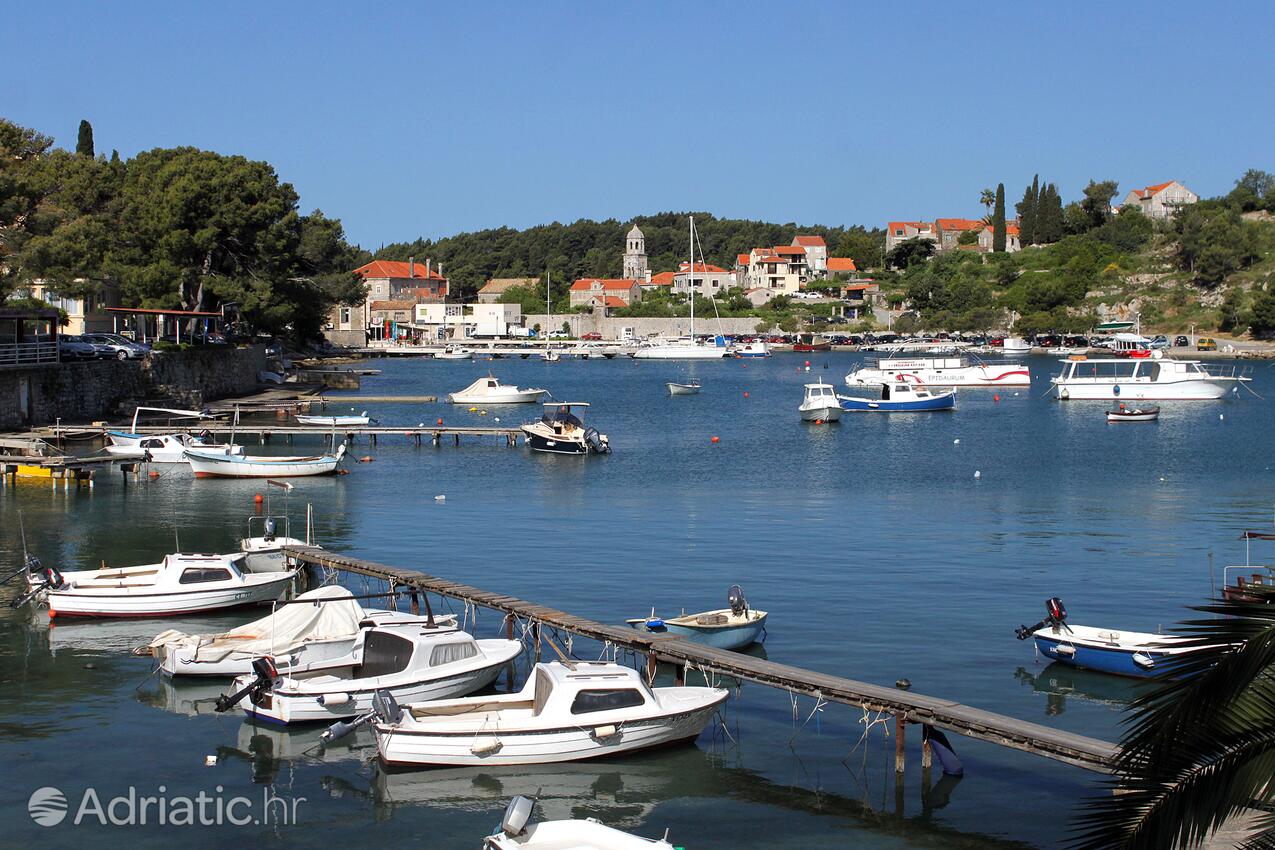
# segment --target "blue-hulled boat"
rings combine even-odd
[[[1119,675],[1146,678],[1171,673],[1176,657],[1191,650],[1180,645],[1184,639],[1178,637],[1083,626],[1073,626],[1066,623],[1067,614],[1060,599],[1054,597],[1046,601],[1047,613],[1045,619],[1031,627],[1021,625],[1016,631],[1018,639],[1034,638],[1037,651],[1049,659],[1071,666]]]
[[[667,618],[658,617],[652,609],[651,616],[625,620],[631,628],[657,634],[671,634],[721,649],[733,650],[748,646],[763,638],[768,613],[750,608],[738,585],[733,585],[728,594],[729,608]]]
[[[955,390],[935,392],[921,385],[915,385],[902,381],[882,385],[881,398],[875,399],[838,395],[837,397],[843,410],[854,412],[918,412],[952,410],[955,406]]]

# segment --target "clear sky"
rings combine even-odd
[[[366,246],[475,229],[697,209],[723,216],[809,223],[882,225],[889,219],[979,215],[978,190],[1004,180],[1011,209],[1034,172],[1058,183],[1066,201],[1075,198],[1089,178],[1118,180],[1122,190],[1177,178],[1204,196],[1222,193],[1250,166],[1275,171],[1275,115],[1271,49],[1275,41],[1275,4],[1268,2],[867,3],[835,2],[186,3],[9,3],[0,20],[0,115],[53,136],[60,145],[73,148],[79,119],[92,121],[99,151],[190,145],[269,161],[301,194],[302,206],[342,219],[351,239]]]

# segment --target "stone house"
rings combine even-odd
[[[618,279],[601,279],[589,278],[575,280],[570,289],[570,307],[595,306],[593,298],[609,296],[624,302],[620,306],[627,306],[641,300],[641,287],[638,280],[626,278]],[[604,307],[618,306],[606,303]]]
[[[1171,181],[1130,191],[1124,200],[1123,206],[1134,206],[1140,209],[1144,214],[1154,219],[1166,219],[1172,216],[1180,207],[1197,203],[1200,197],[1178,181]]]
[[[406,262],[375,260],[354,270],[367,284],[366,300],[356,305],[337,305],[330,312],[324,334],[333,344],[357,347],[366,345],[369,339],[384,339],[385,322],[373,323],[371,306],[374,302],[409,301],[413,304],[444,301],[448,293],[449,281],[443,274],[441,266],[435,268],[429,258],[418,264],[413,257]]]
[[[804,251],[807,265],[810,275],[815,278],[819,278],[829,271],[827,246],[823,238],[816,235],[796,235],[793,241],[793,246],[801,247]]]
[[[933,223],[914,221],[892,221],[887,224],[885,249],[887,253],[903,242],[916,238],[938,242],[938,237]]]
[[[936,234],[937,248],[940,251],[954,250],[960,246],[959,240],[962,234],[968,232],[979,232],[987,225],[981,220],[976,220],[961,218],[940,218],[935,221],[934,229]]]
[[[1018,224],[1013,222],[1006,222],[1006,253],[1012,253],[1021,250],[1020,232]],[[986,253],[991,252],[994,240],[994,229],[989,225],[984,225],[978,235],[977,250]]]
[[[490,279],[479,289],[476,300],[480,303],[498,303],[501,297],[507,290],[517,287],[525,287],[535,291],[543,289],[539,278],[508,278],[504,279]]]
[[[692,290],[704,297],[718,297],[727,290],[736,286],[737,280],[735,273],[711,264],[696,262],[692,273],[691,263],[680,263],[678,271],[672,276],[672,291],[683,294],[689,294]]]

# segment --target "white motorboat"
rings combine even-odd
[[[145,459],[154,463],[186,463],[185,450],[191,448],[224,455],[243,453],[243,447],[238,445],[225,445],[214,443],[211,433],[205,432],[195,436],[182,431],[163,434],[147,434],[137,433],[139,418],[143,413],[165,414],[169,419],[178,418],[206,419],[211,417],[199,411],[148,407],[139,407],[135,409],[130,431],[109,430],[106,435],[111,443],[104,448],[107,453],[125,458]]]
[[[840,420],[842,408],[832,385],[824,384],[821,380],[816,383],[804,385],[804,398],[798,409],[802,420],[807,421],[836,422]]]
[[[441,350],[434,352],[433,358],[443,360],[472,360],[474,355],[473,350],[465,347],[448,345]]]
[[[1029,354],[1032,348],[1031,344],[1021,337],[1007,337],[1003,339],[1001,349],[1006,355],[1013,354],[1020,355]]]
[[[308,426],[319,426],[328,428],[343,427],[359,427],[368,425],[370,420],[366,410],[359,414],[325,416],[317,415],[296,415],[298,423]]]
[[[480,378],[464,389],[448,396],[448,402],[455,404],[482,404],[486,405],[499,404],[532,403],[539,402],[548,390],[536,388],[522,388],[500,384],[499,379],[489,373],[486,377]]]
[[[476,640],[465,631],[433,622],[387,623],[368,629],[361,644],[346,655],[284,673],[271,663],[272,674],[262,675],[262,667],[255,667],[256,673],[236,678],[229,696],[218,705],[224,711],[238,703],[250,718],[280,724],[339,720],[368,712],[378,691],[406,701],[445,699],[471,693],[492,683],[503,668],[523,650],[520,641],[500,639]]]
[[[521,426],[527,445],[534,451],[559,454],[585,455],[590,453],[599,454],[610,453],[610,447],[607,435],[599,433],[596,428],[584,424],[582,417],[578,412],[588,407],[588,403],[564,403],[548,403],[541,419]]]
[[[245,573],[243,554],[223,555],[186,554],[170,554],[157,564],[63,572],[52,569],[37,573],[28,570],[27,578],[30,597],[47,604],[50,618],[68,616],[103,617],[158,617],[227,609],[279,600],[289,588],[296,574],[295,570],[273,573]]]
[[[1090,358],[1079,354],[1059,362],[1063,363],[1062,373],[1051,378],[1052,389],[1059,400],[1143,401],[1148,400],[1216,400],[1251,380],[1236,367],[1207,367],[1194,360],[1178,360],[1164,357],[1158,350],[1149,357]]]
[[[310,456],[272,456],[264,455],[222,456],[188,448],[186,454],[196,478],[217,477],[260,478],[283,478],[333,474],[346,452],[346,447],[343,442],[334,454]]]
[[[483,850],[675,850],[667,840],[667,834],[660,840],[648,840],[606,826],[594,819],[546,820],[527,826],[536,802],[530,798],[519,796],[511,800],[502,819],[499,831],[484,838]]]
[[[279,669],[289,669],[324,663],[351,654],[362,642],[366,631],[374,626],[389,623],[427,622],[425,618],[401,612],[363,608],[347,588],[330,584],[299,595],[265,617],[221,633],[191,634],[176,630],[167,630],[155,636],[145,648],[160,662],[160,670],[167,676],[232,677],[250,673],[254,659],[268,655],[275,659]],[[455,625],[455,616],[435,618],[440,625]]]
[[[845,379],[846,384],[853,387],[892,384],[901,379],[932,387],[1028,387],[1031,382],[1030,373],[1026,365],[1018,363],[989,363],[969,357],[956,356],[950,357],[894,358],[867,359],[861,366],[848,374]]]
[[[391,707],[376,719],[376,740],[381,759],[389,765],[490,765],[533,764],[582,760],[695,740],[728,695],[726,689],[690,686],[651,688],[634,669],[612,663],[538,663],[521,692]]]
[[[673,396],[699,394],[701,387],[700,381],[695,380],[686,383],[670,382],[666,383],[669,394]]]
[[[761,340],[757,340],[736,346],[733,350],[734,357],[767,357],[771,354],[767,343]]]

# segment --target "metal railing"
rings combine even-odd
[[[57,342],[48,342],[22,343],[0,343],[0,367],[46,364],[59,362],[59,351]]]

